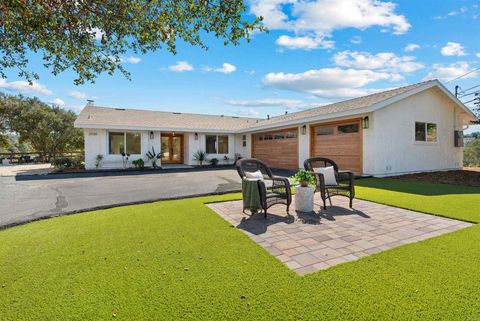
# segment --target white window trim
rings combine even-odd
[[[107,131],[106,140],[107,140],[106,147],[107,150],[106,155],[115,157],[119,156],[123,156],[120,154],[111,154],[110,151],[110,136],[109,138],[110,133],[123,133],[124,137],[124,143],[125,153],[127,148],[126,139],[126,135],[127,133],[140,134],[140,154],[130,154],[130,157],[135,156],[139,156],[143,155],[141,154],[143,149],[142,134],[140,131],[128,131],[114,130],[110,130],[112,131]]]
[[[438,144],[438,124],[433,122],[423,121],[415,121],[414,126],[414,144],[417,145],[434,145]],[[425,141],[422,141],[416,140],[416,123],[424,123],[425,125]],[[428,141],[427,138],[427,130],[428,124],[434,124],[436,127],[436,140],[434,141]]]
[[[214,136],[216,137],[215,146],[215,153],[209,153],[207,154],[222,155],[229,155],[230,153],[230,137],[229,135],[221,134],[206,134],[205,137],[205,151],[207,151],[207,137],[210,136]],[[226,136],[227,138],[227,153],[219,153],[218,143],[219,141],[219,136]]]

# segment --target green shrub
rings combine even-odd
[[[143,169],[144,167],[144,160],[140,158],[141,159],[139,159],[132,161],[132,164],[136,167],[134,168],[139,168]]]
[[[57,157],[51,161],[51,165],[59,171],[69,170],[82,169],[84,165],[82,160],[80,158],[74,157],[58,156],[60,157]]]
[[[220,161],[216,158],[213,158],[209,160],[210,164],[213,166],[217,166],[219,162]]]
[[[475,139],[467,144],[464,149],[464,166],[480,166],[480,139]]]

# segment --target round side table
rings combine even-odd
[[[312,212],[314,208],[314,188],[312,187],[303,187],[299,185],[295,187],[295,207],[296,211],[305,212]]]

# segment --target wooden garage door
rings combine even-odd
[[[252,136],[253,141],[252,144],[252,153],[253,157],[261,160],[269,166],[274,168],[297,169],[298,167],[298,128],[291,128],[293,129],[288,129],[271,132],[259,133]]]
[[[340,169],[352,171],[359,176],[362,172],[362,132],[361,119],[346,121],[312,126],[311,139],[312,139],[311,150],[311,155],[329,158],[336,162]]]

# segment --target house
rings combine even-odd
[[[87,169],[95,168],[95,157],[99,154],[104,155],[103,168],[123,168],[121,152],[130,154],[129,162],[142,157],[148,165],[145,153],[153,147],[157,152],[163,149],[162,164],[179,164],[196,165],[193,154],[200,150],[207,152],[210,158],[217,158],[221,162],[233,162],[236,156],[259,158],[272,167],[293,169],[303,167],[303,161],[310,156],[323,156],[335,160],[341,169],[349,169],[360,175],[388,176],[412,172],[462,168],[463,159],[462,130],[476,119],[475,115],[436,79],[302,111],[265,119],[153,111],[100,107],[88,105],[82,110],[75,123],[75,127],[84,129],[85,139],[85,164]]]

